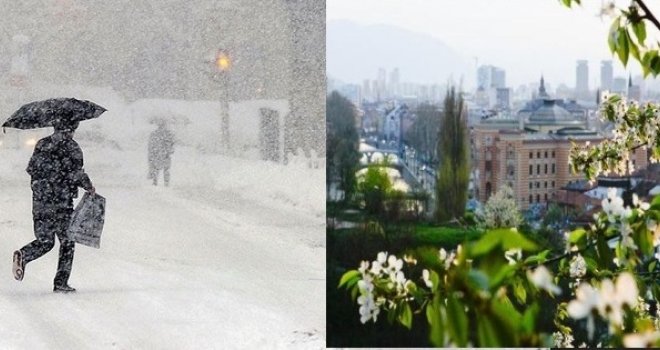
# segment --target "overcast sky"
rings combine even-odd
[[[541,74],[555,87],[562,82],[571,87],[575,87],[575,74],[576,60],[585,59],[589,61],[589,84],[591,88],[599,83],[600,61],[604,59],[613,59],[607,44],[607,33],[612,19],[598,17],[603,0],[583,0],[584,5],[572,9],[566,8],[556,0],[327,0],[327,21],[346,19],[362,24],[388,24],[436,37],[468,59],[478,58],[478,64],[491,64],[505,68],[507,75],[507,85],[515,87],[538,79]],[[623,67],[615,60],[615,75],[628,75]],[[640,73],[637,64],[631,66],[633,75]],[[660,4],[655,3],[651,8],[660,13]],[[402,80],[405,80],[405,67],[401,67]],[[374,75],[367,71],[365,78]],[[628,4],[625,0],[619,4]]]

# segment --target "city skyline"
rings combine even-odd
[[[407,31],[434,38],[458,53],[471,68],[453,74],[454,80],[462,78],[467,89],[476,88],[478,66],[491,65],[503,68],[507,73],[507,86],[514,87],[528,84],[543,75],[556,86],[564,84],[571,88],[577,87],[575,69],[577,60],[586,60],[588,64],[588,84],[591,91],[600,86],[600,65],[602,60],[613,60],[613,76],[640,75],[641,71],[636,62],[631,62],[626,69],[610,54],[606,39],[611,20],[606,17],[598,17],[601,3],[586,3],[572,10],[564,7],[557,1],[530,1],[518,0],[504,1],[490,1],[470,0],[459,2],[437,2],[425,0],[398,1],[390,0],[377,1],[365,0],[358,3],[345,0],[329,0],[327,4],[327,15],[328,27],[339,21],[350,21],[362,26],[386,25],[400,28]],[[363,76],[343,76],[334,72],[331,65],[333,53],[329,45],[328,50],[328,75],[336,79],[353,83],[375,76],[376,72],[364,72]],[[400,66],[402,81],[429,83],[406,75],[406,66]],[[436,83],[445,83],[447,77],[435,79]],[[395,67],[382,66],[388,70]],[[471,11],[478,7],[480,12]]]

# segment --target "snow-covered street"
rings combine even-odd
[[[99,193],[107,198],[106,220],[100,250],[77,245],[70,284],[78,289],[77,293],[65,295],[51,293],[59,243],[47,255],[27,265],[25,279],[18,283],[11,275],[11,253],[33,239],[29,177],[24,170],[32,149],[0,148],[0,268],[0,318],[0,349],[62,349],[107,348],[130,349],[233,348],[323,348],[325,344],[325,254],[324,169],[310,169],[304,164],[283,165],[200,153],[191,147],[179,147],[173,159],[172,184],[169,188],[152,186],[146,178],[146,153],[141,145],[120,150],[89,142],[80,142],[85,154],[85,167]]]

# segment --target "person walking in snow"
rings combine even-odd
[[[78,194],[78,186],[94,195],[95,189],[83,168],[83,153],[77,142],[72,139],[78,125],[78,121],[67,121],[67,118],[60,118],[53,123],[55,133],[40,140],[36,145],[26,171],[31,175],[31,187],[33,195],[33,216],[35,240],[13,253],[13,273],[16,280],[22,280],[25,273],[25,266],[30,262],[44,255],[54,247],[56,236],[60,243],[58,266],[54,281],[54,292],[67,293],[76,291],[67,284],[71,273],[75,245],[74,241],[68,239],[67,232],[73,211],[73,200]]]
[[[148,144],[149,177],[153,180],[153,186],[157,186],[160,170],[163,170],[163,174],[165,186],[169,186],[170,177],[171,157],[174,151],[174,135],[166,126],[165,122],[161,120],[158,123],[158,128],[151,133]]]

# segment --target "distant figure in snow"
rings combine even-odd
[[[163,170],[163,174],[165,186],[169,186],[171,161],[171,156],[174,151],[174,135],[166,126],[165,121],[158,121],[158,128],[151,133],[149,138],[148,149],[149,176],[153,181],[153,185],[156,186],[158,182],[158,177],[161,169]]]
[[[67,284],[71,273],[75,242],[68,239],[67,232],[73,210],[73,200],[78,194],[78,187],[82,187],[91,194],[95,194],[95,189],[83,168],[83,152],[73,137],[79,122],[71,122],[63,118],[55,121],[53,134],[38,141],[26,170],[31,175],[31,187],[33,195],[33,216],[35,240],[15,252],[13,258],[13,271],[15,279],[22,280],[24,276],[25,265],[49,252],[54,247],[56,235],[60,242],[58,265],[54,281],[54,292],[67,293],[76,291]]]

